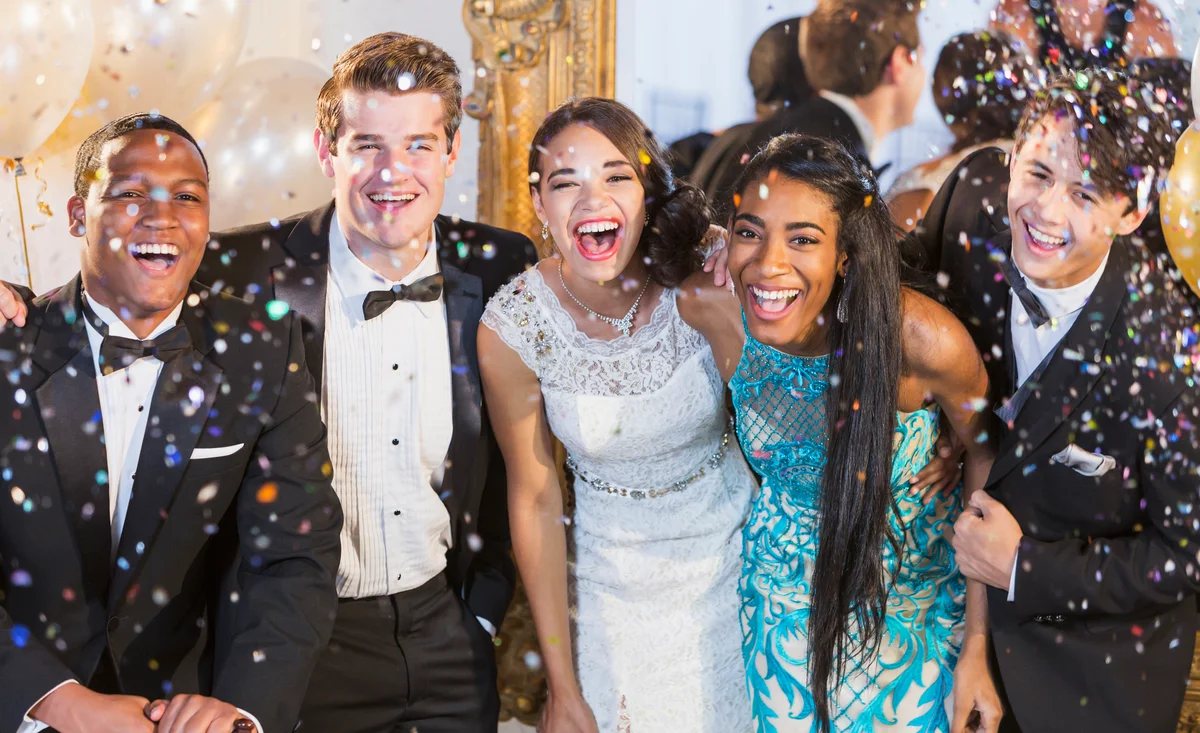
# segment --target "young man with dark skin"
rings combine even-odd
[[[132,115],[109,123],[86,140],[77,155],[75,194],[68,203],[71,233],[85,241],[81,273],[64,286],[38,298],[18,289],[27,314],[0,333],[0,356],[10,387],[0,392],[0,442],[17,448],[0,455],[0,489],[15,500],[0,505],[0,729],[30,733],[49,727],[64,733],[116,730],[179,733],[243,730],[291,731],[300,709],[294,691],[304,687],[332,628],[342,512],[331,488],[324,427],[312,402],[298,319],[213,293],[192,280],[209,240],[208,167],[194,140],[180,125],[160,116]]]

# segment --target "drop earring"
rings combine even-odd
[[[844,282],[842,290],[840,294],[836,309],[836,317],[839,322],[845,324],[848,319],[847,295],[849,289],[848,284]]]
[[[548,221],[543,221],[542,223],[541,236],[544,241],[548,240],[549,236]]]

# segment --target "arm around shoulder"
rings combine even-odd
[[[680,315],[685,322],[704,336],[711,346],[718,367],[725,382],[731,378],[740,360],[745,341],[741,304],[729,286],[714,285],[712,273],[700,271],[688,277],[678,290],[677,305]]]

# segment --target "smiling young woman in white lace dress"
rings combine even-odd
[[[582,99],[560,107],[537,131],[530,160],[531,192],[547,238],[552,235],[557,252],[501,289],[488,305],[478,337],[480,364],[492,423],[507,466],[513,545],[536,622],[550,688],[541,730],[547,733],[724,733],[749,730],[751,724],[740,646],[737,585],[741,565],[739,536],[756,483],[731,434],[724,385],[706,340],[679,315],[676,286],[699,265],[699,246],[709,227],[705,203],[699,190],[672,182],[662,151],[633,112],[612,100]],[[553,456],[552,434],[566,446],[573,479],[574,511],[566,519]]]

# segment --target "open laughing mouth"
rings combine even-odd
[[[757,317],[764,320],[778,320],[788,313],[797,302],[802,291],[794,288],[778,288],[759,285],[748,285],[752,309]]]
[[[1035,254],[1048,255],[1058,252],[1065,247],[1068,241],[1066,238],[1054,236],[1042,230],[1035,228],[1027,222],[1024,222],[1027,242],[1031,251]]]
[[[574,230],[574,238],[576,247],[583,257],[592,261],[600,261],[608,259],[617,253],[621,242],[623,229],[620,223],[614,219],[592,219],[578,223]]]
[[[413,202],[419,195],[415,193],[377,192],[368,194],[368,198],[376,208],[382,212],[394,214]]]
[[[178,263],[180,256],[180,250],[177,245],[166,243],[135,243],[128,246],[127,251],[132,257],[143,269],[153,273],[164,273],[169,271]]]

